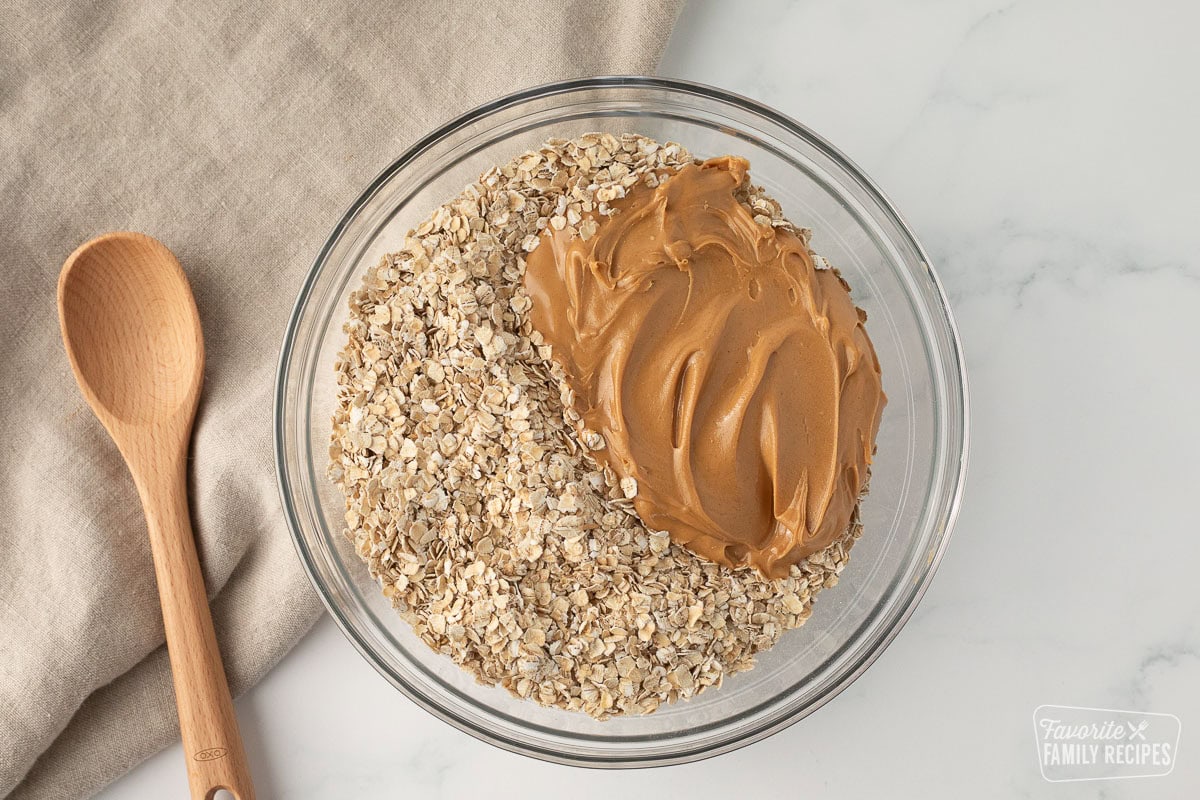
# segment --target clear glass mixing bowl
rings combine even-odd
[[[615,77],[560,83],[520,92],[469,112],[414,145],[371,183],[337,223],[304,282],[285,336],[278,375],[274,423],[278,474],[285,513],[300,557],[327,608],[355,647],[396,687],[430,712],[480,739],[516,752],[562,763],[609,767],[631,767],[685,762],[721,753],[763,738],[816,710],[860,675],[898,633],[926,589],[947,543],[960,500],[967,450],[967,398],[962,353],[946,299],[922,249],[891,204],[860,170],[820,137],[785,116],[752,101],[709,87],[660,79]],[[691,700],[663,707],[653,715],[598,722],[583,714],[551,710],[475,683],[471,676],[417,639],[384,598],[342,533],[343,500],[325,476],[334,388],[334,357],[344,341],[347,295],[382,254],[400,248],[405,232],[489,167],[554,137],[573,137],[590,131],[633,132],[682,143],[700,158],[732,153],[750,159],[752,178],[779,200],[793,223],[813,228],[813,247],[843,271],[857,304],[867,311],[889,401],[883,417],[869,498],[863,504],[864,532],[837,587],[820,594],[810,621],[760,657],[756,667]]]

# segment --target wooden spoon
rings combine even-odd
[[[83,395],[123,455],[134,480],[146,516],[158,587],[193,800],[210,800],[220,788],[231,792],[240,800],[253,800],[253,789],[223,666],[217,645],[189,519],[186,481],[189,440],[202,382],[204,355],[199,315],[186,278],[175,256],[156,239],[137,233],[120,232],[103,235],[80,246],[64,263],[58,286],[58,309],[65,348]]]

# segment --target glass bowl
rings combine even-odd
[[[468,112],[410,148],[367,187],[335,227],[307,275],[285,334],[277,380],[274,423],[278,474],[283,506],[300,558],[331,615],[363,656],[397,688],[433,714],[478,738],[515,752],[561,763],[602,767],[632,767],[689,762],[752,743],[808,715],[846,687],[876,659],[912,613],[944,552],[960,500],[967,450],[967,395],[962,353],[945,297],[921,247],[889,202],[867,177],[837,150],[803,126],[758,103],[710,87],[652,78],[610,77],[560,83],[523,91]],[[342,533],[343,499],[325,475],[334,396],[334,359],[344,340],[347,295],[383,254],[400,248],[406,232],[485,170],[553,137],[572,137],[591,131],[638,132],[662,141],[677,140],[699,157],[734,154],[750,159],[752,180],[768,189],[795,224],[813,228],[812,246],[844,273],[857,304],[866,310],[889,402],[883,416],[870,492],[862,507],[864,530],[837,587],[820,593],[810,620],[759,657],[757,666],[688,701],[665,705],[651,715],[598,722],[581,713],[547,709],[478,683],[447,657],[432,652],[393,610]]]

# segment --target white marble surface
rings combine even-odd
[[[765,742],[701,764],[633,773],[603,773],[546,765],[486,746],[437,721],[387,686],[326,619],[265,681],[238,704],[262,798],[655,797],[940,797],[1179,798],[1200,795],[1200,607],[1200,550],[1195,505],[1200,483],[1197,346],[1200,342],[1200,126],[1197,4],[1096,0],[865,2],[759,2],[698,2],[686,8],[662,68],[663,74],[712,83],[767,102],[813,127],[855,159],[892,197],[927,246],[952,300],[967,354],[973,393],[972,458],[965,505],[946,559],[927,597],[897,641],[858,682],[816,714]],[[1179,761],[1169,778],[1071,784],[1044,783],[1035,760],[1031,715],[1043,703],[1173,712],[1184,721]],[[106,800],[184,797],[184,760],[176,746],[153,758],[102,795]]]

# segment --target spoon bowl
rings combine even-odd
[[[64,341],[81,386],[92,407],[127,425],[141,425],[175,417],[181,413],[194,414],[200,391],[204,356],[199,315],[184,272],[170,250],[153,238],[137,233],[122,232],[104,235],[80,247],[66,262],[60,276],[59,297]]]

